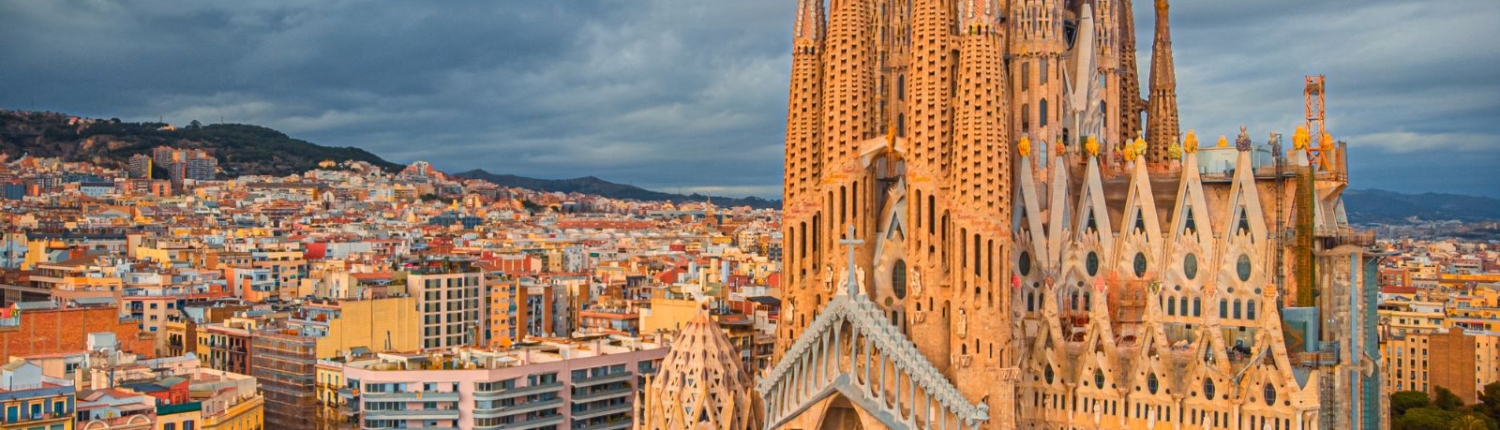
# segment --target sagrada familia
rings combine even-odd
[[[1131,0],[799,0],[796,13],[786,141],[780,308],[775,364],[751,380],[749,370],[716,362],[733,354],[705,320],[684,334],[661,371],[646,388],[636,428],[803,429],[1261,429],[1382,428],[1385,422],[1376,346],[1373,237],[1349,228],[1340,196],[1347,183],[1345,147],[1322,130],[1322,77],[1308,77],[1309,122],[1295,125],[1290,146],[1274,131],[1258,140],[1243,128],[1205,144],[1179,126],[1168,2],[1156,0],[1147,89],[1139,89]]]

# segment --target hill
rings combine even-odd
[[[1469,221],[1500,220],[1500,199],[1477,196],[1473,196],[1437,193],[1405,194],[1377,189],[1349,190],[1343,194],[1346,209],[1351,223],[1405,223],[1410,218],[1414,217],[1420,220],[1450,220]]]
[[[296,174],[315,168],[321,160],[351,160],[364,161],[389,170],[401,167],[362,149],[351,147],[328,147],[293,138],[273,129],[253,125],[235,124],[220,124],[174,128],[162,123],[130,123],[117,120],[88,120],[57,113],[0,110],[0,151],[14,159],[26,154],[39,157],[59,157],[66,161],[85,161],[104,166],[119,168],[134,154],[148,154],[153,147],[167,145],[182,149],[203,149],[217,158],[226,175],[281,175]]]
[[[591,176],[569,179],[539,179],[506,174],[496,174],[480,169],[454,174],[459,177],[489,181],[501,186],[521,188],[539,191],[592,194],[617,199],[624,199],[644,201],[698,202],[710,199],[718,206],[748,206],[756,208],[780,208],[781,204],[780,200],[769,200],[757,197],[735,198],[705,196],[697,193],[686,195],[652,191],[629,185],[615,183]]]

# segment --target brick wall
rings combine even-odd
[[[122,350],[143,355],[149,358],[154,357],[154,336],[142,336],[135,320],[121,321],[116,308],[92,308],[88,309],[74,309],[27,311],[22,312],[20,326],[0,326],[0,358],[21,355],[84,351],[87,347],[87,333],[114,332]]]

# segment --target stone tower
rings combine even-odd
[[[1064,32],[1063,0],[1009,0],[1011,13],[1009,20],[1008,38],[1012,86],[1013,126],[1019,135],[1026,136],[1044,152],[1050,150],[1050,145],[1063,141],[1062,113],[1063,107],[1065,57],[1068,47]],[[1036,163],[1044,163],[1047,157],[1034,157]],[[1043,171],[1037,165],[1039,174]]]
[[[1133,8],[1130,0],[1119,0],[1118,6],[1114,12],[1118,25],[1118,42],[1115,46],[1119,47],[1119,86],[1110,88],[1119,88],[1118,95],[1119,101],[1116,110],[1118,119],[1118,134],[1109,142],[1111,149],[1142,136],[1141,118],[1142,106],[1136,56],[1136,43]]]
[[[785,230],[786,257],[781,275],[788,285],[802,285],[818,271],[819,241],[813,228],[822,220],[819,214],[822,203],[820,181],[822,177],[823,69],[821,58],[826,26],[822,0],[799,0],[794,32],[793,67],[790,89],[786,135],[787,148],[785,164],[783,223]],[[782,333],[778,340],[795,339],[799,328],[811,319],[817,308],[810,306],[799,309],[791,305],[783,315]],[[786,300],[791,304],[812,302],[813,288],[789,290]],[[777,351],[783,351],[786,345],[779,345]]]
[[[1153,41],[1149,99],[1146,160],[1149,165],[1164,166],[1170,163],[1169,147],[1177,143],[1180,132],[1176,96],[1176,83],[1173,62],[1168,14],[1169,6],[1167,0],[1156,0],[1155,7],[1156,17],[1155,36]]]
[[[1122,108],[1123,94],[1119,89],[1123,83],[1121,64],[1121,55],[1123,46],[1120,41],[1118,0],[1095,0],[1093,8],[1096,39],[1098,72],[1104,78],[1106,91],[1103,96],[1104,126],[1101,136],[1094,136],[1107,148],[1111,148],[1122,133],[1121,120],[1122,116],[1115,112]]]
[[[1015,360],[1010,343],[1010,211],[1012,194],[1013,84],[1008,78],[1006,56],[1009,50],[1001,0],[838,0],[829,1],[825,31],[821,1],[803,0],[798,3],[788,121],[784,225],[783,316],[778,332],[779,354],[788,354],[798,339],[818,335],[811,325],[837,300],[850,300],[841,287],[858,275],[859,295],[873,304],[900,342],[911,345],[942,385],[967,401],[980,403],[993,412],[983,428],[1009,428],[1013,425]],[[1032,119],[1037,135],[1048,135],[1048,142],[1061,138],[1062,60],[1066,50],[1060,2],[1032,0],[1049,11],[1034,15],[1037,27],[1017,26],[1035,35],[1019,46],[1029,53],[1032,80],[1025,104],[1048,114]],[[894,393],[903,390],[899,384],[882,388]],[[860,247],[842,247],[839,243],[862,242]]]

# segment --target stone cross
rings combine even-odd
[[[865,242],[855,237],[855,227],[851,225],[847,229],[847,238],[839,241],[839,243],[848,247],[848,295],[852,297],[858,294],[858,287],[856,277],[856,270],[854,250],[857,246]]]

